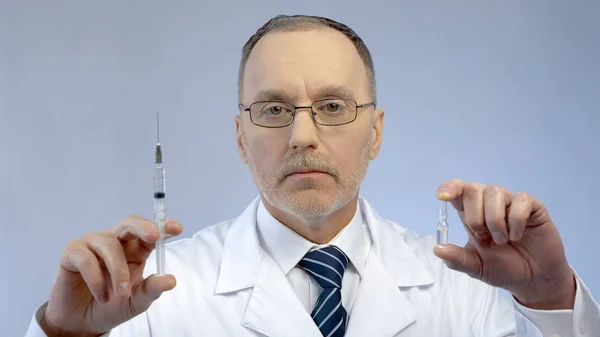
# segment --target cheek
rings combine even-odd
[[[334,160],[344,172],[348,172],[356,170],[359,162],[363,160],[365,147],[369,140],[369,136],[367,132],[352,130],[356,132],[350,132],[332,135],[328,142],[328,152],[330,153]]]
[[[273,135],[256,134],[250,136],[247,138],[248,144],[248,154],[253,162],[264,170],[273,171],[281,159],[285,155],[287,148],[287,142],[283,141],[280,137],[273,137]]]

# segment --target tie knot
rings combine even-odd
[[[349,261],[347,256],[342,250],[335,246],[326,246],[328,247],[321,248],[308,252],[299,263],[300,267],[308,272],[319,285],[323,288],[341,288],[344,273]]]

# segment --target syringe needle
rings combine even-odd
[[[159,111],[156,112],[157,121],[156,126],[157,124],[157,144],[160,144],[160,140],[159,136],[160,138],[159,125]]]

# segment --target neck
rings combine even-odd
[[[308,218],[300,218],[289,214],[271,205],[263,199],[263,203],[268,212],[281,223],[306,239],[317,244],[325,244],[331,241],[342,229],[348,225],[354,216],[357,208],[358,198],[358,193],[352,200],[342,207],[329,215],[307,219]]]

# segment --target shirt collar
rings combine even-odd
[[[341,249],[348,257],[351,263],[362,278],[367,255],[367,242],[366,225],[364,224],[359,202],[352,220],[327,244],[319,245],[311,242],[284,225],[272,216],[267,210],[261,200],[258,206],[257,213],[257,227],[262,247],[275,261],[286,276],[310,250],[329,245],[334,245]]]

